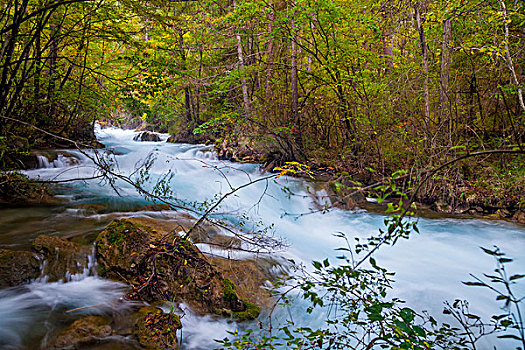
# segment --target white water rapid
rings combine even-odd
[[[464,286],[461,281],[471,280],[470,273],[480,276],[493,270],[495,266],[492,258],[482,253],[480,247],[492,248],[495,244],[515,261],[509,265],[510,273],[525,273],[525,228],[511,223],[473,219],[419,219],[419,234],[413,233],[411,239],[401,241],[394,247],[382,247],[375,256],[378,264],[396,272],[393,294],[407,301],[410,306],[418,311],[427,310],[434,315],[441,316],[444,301],[453,301],[457,298],[469,300],[472,312],[485,316],[501,311],[493,294],[486,290]],[[266,225],[274,224],[274,235],[284,238],[290,247],[275,254],[310,265],[311,260],[321,260],[327,257],[335,263],[338,254],[335,249],[345,244],[333,234],[344,232],[349,238],[358,237],[365,238],[377,233],[379,228],[383,228],[383,216],[363,211],[351,211],[333,210],[325,214],[317,213],[298,217],[289,214],[307,213],[316,208],[310,195],[312,185],[303,180],[283,177],[276,180],[262,181],[242,189],[225,201],[216,212],[236,224],[240,215],[245,215],[252,224],[261,221]],[[152,189],[154,183],[164,179],[174,196],[183,203],[202,202],[228,192],[231,186],[236,187],[264,176],[257,165],[220,162],[207,146],[154,142],[136,142],[132,139],[138,132],[113,128],[103,129],[97,126],[96,132],[117,173],[138,178],[146,160],[151,160],[146,188]],[[117,194],[108,184],[94,178],[100,173],[86,155],[78,151],[67,151],[78,159],[80,164],[64,165],[25,171],[29,177],[58,180],[79,178],[88,179],[60,185],[60,193],[72,203],[108,203],[111,209],[102,215],[69,208],[62,211],[33,210],[30,214],[39,225],[31,225],[16,215],[0,219],[0,247],[15,247],[27,245],[40,232],[62,235],[97,233],[112,217],[141,215],[169,218],[170,212],[152,213],[127,213],[127,207],[148,203],[132,186],[121,181],[116,182]],[[89,304],[97,304],[99,300],[116,299],[122,295],[121,286],[92,276],[79,281],[60,284],[44,284],[37,282],[19,288],[0,291],[0,338],[7,339],[9,344],[22,344],[19,338],[24,336],[24,330],[37,322],[45,322],[49,310],[61,305],[68,308]],[[225,321],[189,316],[183,319],[184,339],[183,348],[200,350],[213,348],[213,339],[223,338],[237,326]],[[298,305],[294,315],[295,322],[315,322]],[[517,285],[519,295],[525,295],[525,285]],[[489,349],[491,340],[479,345],[481,349]],[[35,321],[34,310],[43,310]]]

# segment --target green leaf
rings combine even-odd
[[[412,309],[408,308],[403,308],[402,310],[401,308],[400,314],[401,318],[406,322],[409,323],[413,321],[415,317],[415,313]]]
[[[426,337],[426,333],[424,329],[419,326],[414,326],[413,329],[416,334],[421,337]]]
[[[322,268],[322,264],[321,263],[317,261],[313,261],[312,263],[314,267],[318,270],[320,270]]]

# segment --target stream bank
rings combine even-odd
[[[507,179],[512,185],[501,187],[484,186],[477,181],[470,181],[461,176],[453,181],[445,177],[432,179],[420,189],[414,200],[417,206],[416,215],[426,217],[455,217],[462,216],[466,217],[513,221],[525,225],[525,178]],[[287,175],[302,177],[319,185],[318,189],[324,189],[333,206],[346,210],[361,208],[384,214],[389,203],[396,202],[401,198],[394,194],[380,204],[374,199],[383,196],[392,189],[378,188],[384,185],[396,185],[398,191],[402,191],[410,195],[411,191],[410,177],[405,175],[394,177],[384,176],[370,168],[353,166],[330,159],[323,161],[313,159],[305,162],[308,167],[308,172],[288,172]],[[293,161],[277,150],[269,150],[257,144],[242,138],[236,141],[215,141],[215,149],[219,159],[241,163],[253,163],[260,164],[266,172],[280,172],[275,168],[280,168]],[[469,173],[469,177],[476,178],[473,172],[483,171],[477,161],[461,165],[462,171]],[[318,202],[325,202],[322,198]]]

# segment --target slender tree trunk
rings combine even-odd
[[[235,28],[235,35],[237,42],[237,51],[239,66],[242,74],[244,74],[245,62],[242,46],[242,40],[241,35],[238,29],[239,28]],[[243,75],[241,79],[241,84],[243,99],[243,107],[245,116],[250,116],[250,102],[247,84],[246,79]],[[235,0],[233,3],[234,7],[236,6]]]
[[[270,16],[268,27],[268,31],[270,37],[268,41],[268,50],[267,67],[266,82],[265,95],[267,99],[270,99],[272,94],[271,87],[272,71],[273,67],[274,51],[274,39],[272,33],[273,29],[274,13],[272,12]]]
[[[511,72],[511,76],[514,84],[518,87],[518,102],[520,106],[522,111],[525,112],[525,106],[522,89],[519,81],[518,80],[513,61],[510,51],[509,45],[508,44],[510,39],[508,23],[508,16],[506,6],[504,0],[499,0],[500,5],[504,15],[504,29],[505,39],[503,42],[506,54],[506,58],[507,64]]]
[[[51,25],[51,31],[53,36],[51,40],[49,62],[49,79],[47,96],[48,104],[49,102],[48,115],[50,117],[55,117],[56,110],[55,91],[56,67],[58,55],[58,29],[55,25]]]
[[[41,69],[40,67],[42,63],[41,62],[42,57],[41,46],[41,35],[40,31],[37,31],[36,35],[35,44],[35,54],[36,68],[34,80],[34,99],[38,102],[40,98],[40,78]]]
[[[440,119],[449,118],[450,110],[449,87],[450,70],[451,60],[451,48],[449,44],[451,39],[452,34],[451,27],[451,23],[448,19],[443,22],[442,46],[441,55],[440,83]],[[440,124],[441,120],[437,123]]]
[[[189,82],[187,80],[184,84],[184,101],[185,113],[186,123],[190,124],[193,122],[193,118],[191,104],[191,90],[189,86]],[[184,47],[184,34],[183,30],[179,30],[179,37],[180,55],[182,63],[182,69],[186,71],[186,55]],[[192,127],[196,127],[193,124]]]
[[[295,21],[292,19],[291,28],[291,32],[292,36],[291,41],[291,77],[292,103],[292,115],[294,127],[293,132],[294,145],[296,149],[293,156],[299,160],[304,158],[301,115],[299,111],[298,77],[298,64],[297,33],[297,27]],[[295,9],[295,0],[292,5]]]
[[[382,7],[383,7],[382,12],[382,16],[385,23],[383,30],[383,52],[385,59],[385,73],[388,74],[390,73],[393,67],[393,60],[392,45],[391,40],[392,42],[392,36],[387,24],[386,24],[389,17],[389,14],[392,8],[392,1],[388,0],[383,2]]]
[[[291,78],[292,100],[292,114],[295,122],[298,118],[298,78],[297,55],[296,32],[295,24],[296,23],[292,22],[292,29],[291,52]]]
[[[424,98],[424,120],[427,131],[429,131],[430,121],[430,107],[429,86],[428,63],[428,54],[425,31],[424,32],[423,21],[424,21],[423,14],[426,10],[422,2],[415,3],[415,16],[417,28],[419,34],[422,57],[423,82]]]

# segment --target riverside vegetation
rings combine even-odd
[[[256,0],[176,1],[0,0],[0,168],[0,201],[7,203],[48,202],[54,200],[47,188],[52,184],[37,184],[10,170],[34,167],[38,150],[49,148],[79,148],[100,147],[92,130],[96,122],[142,129],[136,141],[160,141],[156,132],[169,132],[171,142],[213,143],[222,159],[263,163],[268,170],[284,175],[306,175],[322,180],[332,202],[347,209],[366,202],[363,195],[378,197],[392,216],[385,231],[347,250],[367,258],[344,257],[342,266],[332,267],[328,261],[314,263],[316,279],[305,278],[296,285],[315,307],[327,303],[316,288],[326,288],[331,302],[344,310],[343,318],[327,319],[330,327],[317,330],[287,327],[254,340],[251,333],[222,345],[239,348],[272,348],[284,337],[289,348],[370,348],[381,345],[392,348],[474,348],[479,336],[489,329],[459,301],[446,309],[464,329],[437,325],[432,317],[424,317],[385,299],[391,276],[371,256],[379,247],[407,237],[412,225],[404,220],[415,201],[441,212],[479,214],[525,222],[525,193],[523,68],[525,64],[525,7],[519,1],[499,0],[465,2],[457,0],[440,1]],[[212,263],[186,240],[130,220],[113,222],[97,239],[100,274],[127,282],[135,292],[129,297],[148,301],[183,300],[196,309],[239,319],[257,318],[262,298],[250,300],[247,293],[235,289],[234,277],[223,277],[224,263]],[[509,261],[497,248],[486,251],[497,259],[498,269],[489,279],[505,288],[496,297],[505,303],[507,312],[493,318],[491,331],[510,331],[502,335],[525,344],[519,302],[511,287],[522,275],[506,276],[505,266]],[[136,319],[142,333],[161,328],[158,347],[177,346],[168,329],[180,329],[178,320],[151,310]],[[2,266],[18,266],[20,272],[12,282],[5,275],[2,285],[8,286],[39,277],[35,256],[2,251]],[[91,319],[100,335],[113,332],[107,320]],[[45,249],[35,241],[35,253],[46,257]],[[116,175],[99,160],[107,178]],[[490,283],[477,280],[472,285],[493,288]]]

